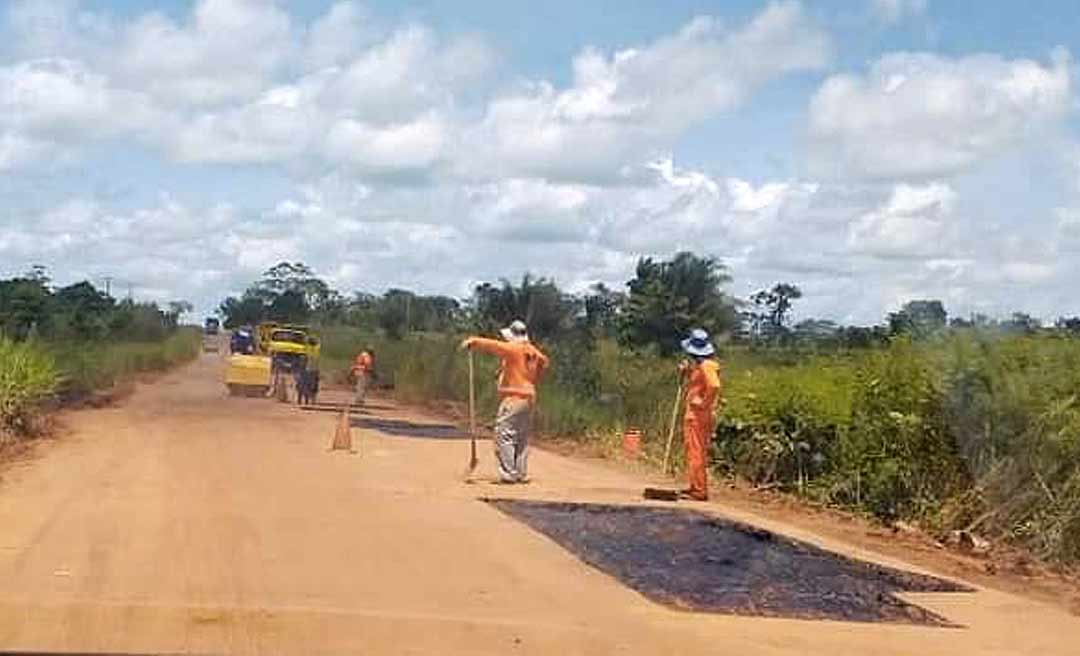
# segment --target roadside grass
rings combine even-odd
[[[0,337],[0,443],[14,436],[25,434],[33,430],[33,421],[35,412],[40,403],[55,392],[60,382],[60,377],[54,358],[37,343],[22,343]]]
[[[78,398],[94,391],[111,387],[124,378],[142,372],[161,371],[194,358],[201,351],[201,334],[198,329],[185,327],[159,342],[58,342],[35,340],[17,342],[0,336],[0,452],[24,439],[45,432],[43,421],[49,401],[56,398]]]
[[[162,371],[195,358],[201,349],[201,332],[195,327],[183,327],[162,341],[146,342],[46,342],[41,347],[55,359],[60,376],[59,391],[66,395],[77,395],[110,387],[123,378],[140,373]]]

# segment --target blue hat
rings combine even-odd
[[[685,352],[693,356],[700,357],[707,357],[713,355],[715,350],[709,339],[708,333],[701,328],[692,330],[689,337],[681,342],[681,346]]]

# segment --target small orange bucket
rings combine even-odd
[[[626,455],[635,458],[641,456],[641,450],[642,430],[634,428],[628,428],[624,431],[623,438],[623,448]]]

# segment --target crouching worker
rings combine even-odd
[[[368,348],[356,356],[351,370],[354,380],[354,405],[362,405],[365,403],[367,391],[375,375],[375,355],[373,349]]]
[[[298,367],[294,374],[298,405],[307,405],[314,404],[317,400],[320,384],[320,375],[318,369],[309,369],[306,367]]]
[[[696,328],[681,344],[684,351],[690,359],[680,364],[680,372],[686,379],[686,395],[683,428],[689,488],[683,491],[684,496],[701,501],[707,500],[708,494],[707,480],[708,454],[715,429],[715,410],[721,389],[720,366],[714,357],[715,350],[706,331]]]
[[[494,355],[501,359],[501,369],[498,385],[498,392],[501,399],[495,422],[495,451],[500,481],[504,483],[524,483],[528,481],[527,472],[528,444],[533,406],[536,400],[536,386],[549,364],[548,358],[530,342],[525,324],[521,321],[514,321],[509,327],[502,329],[501,333],[504,341],[475,337],[468,338],[462,342],[461,347]]]

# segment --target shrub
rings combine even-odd
[[[40,403],[55,391],[59,378],[55,363],[50,355],[41,349],[38,344],[31,342],[17,343],[0,336],[0,431],[25,432],[29,427],[30,419]]]

